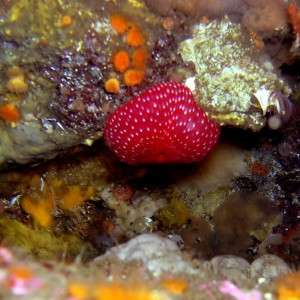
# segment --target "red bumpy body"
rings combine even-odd
[[[191,92],[185,85],[175,82],[167,82],[155,85],[145,92],[114,112],[109,118],[104,131],[104,137],[107,144],[119,159],[129,164],[170,163],[189,163],[201,160],[215,145],[220,135],[220,126],[206,116],[205,112],[198,106]]]

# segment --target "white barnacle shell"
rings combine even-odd
[[[266,114],[268,110],[270,98],[273,92],[267,89],[263,88],[264,89],[260,89],[255,93],[252,94],[255,96],[259,103],[263,113],[263,116],[266,115]]]
[[[282,92],[276,91],[271,91],[267,89],[261,89],[253,94],[258,101],[262,110],[264,116],[268,113],[268,120],[267,124],[271,129],[275,130],[281,127],[283,123],[287,122],[296,112],[296,109],[293,103],[289,100],[288,96],[284,95]]]

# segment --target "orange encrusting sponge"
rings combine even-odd
[[[161,293],[156,292],[142,287],[128,287],[124,285],[118,284],[106,284],[108,285],[97,286],[94,290],[95,299],[100,300],[133,300],[131,299],[140,300],[162,300],[167,298],[163,297],[162,297]]]
[[[300,280],[300,274],[299,272],[295,272],[279,278],[278,279],[276,283],[278,295],[278,299],[281,300],[299,300],[300,298],[300,288],[299,284]]]
[[[53,220],[52,219],[52,214],[54,210],[54,206],[53,201],[50,194],[48,198],[42,199],[35,199],[28,195],[27,195],[22,198],[21,203],[22,208],[24,211],[32,216],[35,224],[43,227],[47,227],[51,225]]]
[[[135,26],[132,26],[127,33],[126,40],[127,44],[134,47],[139,47],[145,44],[145,39],[143,35],[139,29]]]
[[[118,79],[116,78],[111,78],[107,80],[105,84],[105,90],[109,93],[118,93],[120,90],[120,83]]]
[[[132,56],[132,63],[135,69],[143,70],[146,68],[148,60],[149,54],[147,50],[148,49],[142,48],[135,50]]]
[[[144,77],[144,72],[140,71],[142,70],[131,69],[127,71],[126,71],[124,75],[124,81],[126,86],[132,86],[140,84],[143,81]]]
[[[20,115],[19,111],[15,105],[10,103],[9,103],[1,107],[0,108],[0,118],[8,122],[15,122],[19,120],[20,119]]]
[[[124,78],[123,76],[124,83],[127,87],[131,87],[140,84],[144,80],[145,76],[145,71],[147,66],[149,55],[148,51],[145,47],[141,47],[145,44],[146,40],[143,34],[140,29],[136,24],[124,17],[118,14],[113,14],[110,18],[110,23],[112,28],[119,34],[124,36],[125,44],[126,42],[125,48],[118,51],[113,55],[112,60],[113,66],[116,72],[124,73]],[[112,93],[118,93],[120,90],[120,81],[113,76],[107,80],[104,87],[107,92]]]
[[[168,280],[162,280],[160,283],[165,289],[175,294],[183,294],[185,290],[186,290],[188,286],[186,282],[180,279],[170,279]]]
[[[129,27],[129,23],[127,19],[117,14],[113,14],[110,18],[110,22],[111,26],[117,33],[121,34],[125,33],[125,32]]]
[[[130,58],[128,53],[124,50],[119,50],[121,51],[116,52],[113,57],[113,64],[116,71],[123,72],[129,67],[130,63]]]

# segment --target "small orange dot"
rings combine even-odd
[[[142,48],[140,49],[138,49],[133,53],[132,57],[132,61],[133,65],[136,69],[138,69],[142,70],[146,68],[147,63],[149,55],[149,54],[147,50],[148,49]]]
[[[0,118],[8,122],[15,122],[19,120],[20,118],[20,114],[18,110],[14,104],[7,104],[1,107],[0,108]]]
[[[144,73],[142,71],[134,69],[131,69],[127,71],[126,72],[124,75],[124,81],[126,86],[132,86],[140,84],[143,81],[144,77]]]
[[[107,80],[105,84],[105,90],[110,93],[118,93],[120,90],[120,84],[118,79],[114,78],[111,78]]]
[[[110,17],[110,22],[111,26],[117,33],[122,34],[129,28],[129,23],[126,19],[119,15],[115,14]]]
[[[72,23],[72,19],[71,16],[67,15],[66,15],[64,16],[63,16],[62,20],[62,24],[63,26],[67,26],[71,24]]]
[[[126,37],[126,41],[128,45],[135,47],[139,47],[143,45],[145,43],[145,39],[143,35],[139,29],[135,26],[132,26],[128,32]]]
[[[125,50],[121,50],[114,54],[113,59],[113,64],[115,69],[120,72],[123,72],[129,67],[130,63],[130,58],[128,54]]]

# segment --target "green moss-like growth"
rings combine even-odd
[[[24,252],[32,255],[36,258],[42,260],[57,259],[61,260],[62,258],[73,261],[82,251],[84,242],[75,235],[63,234],[57,238],[53,232],[36,229],[32,229],[17,221],[3,217],[0,221],[0,241],[12,247],[17,248]]]

